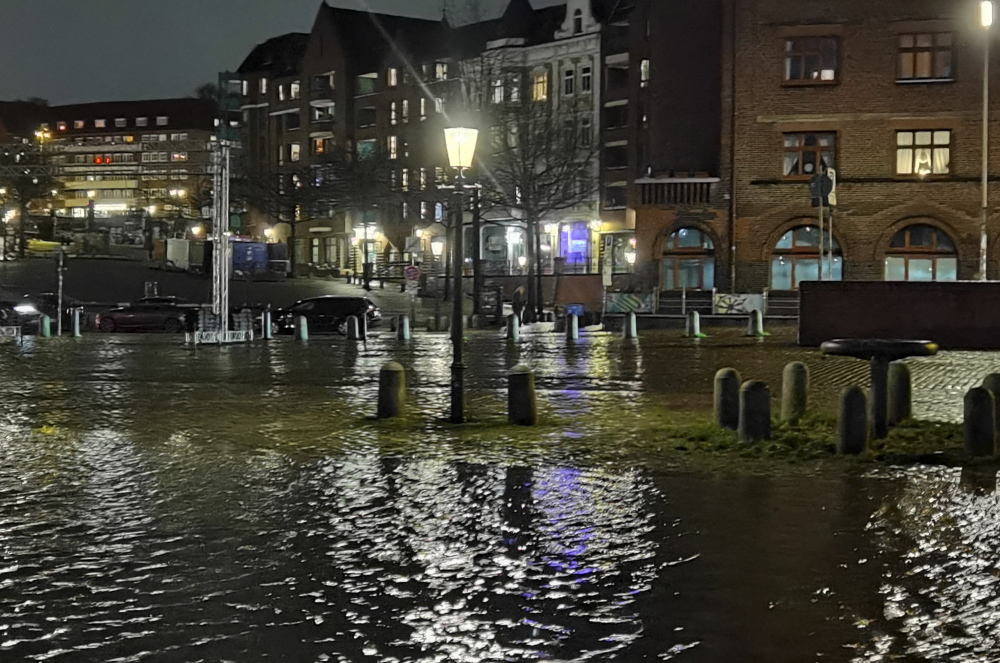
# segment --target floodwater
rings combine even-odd
[[[712,373],[725,364],[776,383],[784,361],[803,358],[832,382],[864,377],[851,360],[823,360],[775,338],[763,343],[731,336],[694,343],[663,333],[633,343],[598,334],[570,345],[558,335],[530,336],[512,350],[493,334],[471,333],[467,344],[471,424],[458,430],[440,421],[448,402],[449,343],[445,335],[424,335],[402,346],[385,334],[358,348],[340,339],[314,339],[307,348],[286,340],[251,347],[185,348],[176,337],[131,336],[3,342],[0,353],[0,661],[292,661],[383,662],[604,661],[757,662],[996,661],[1000,650],[1000,569],[996,543],[1000,529],[995,472],[934,468],[851,470],[835,464],[825,468],[704,469],[674,461],[668,450],[635,451],[635,423],[651,405],[701,409],[710,403]],[[504,424],[504,370],[522,361],[536,367],[544,426],[516,430]],[[372,422],[378,368],[390,357],[407,367],[412,411],[402,423]]]

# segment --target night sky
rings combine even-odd
[[[255,44],[285,32],[309,32],[321,0],[0,0],[0,101],[41,96],[53,105],[97,101],[188,96],[201,83],[216,81],[218,71],[237,68]],[[443,0],[330,0],[331,5],[405,14],[430,18],[440,18]],[[482,0],[494,11],[506,5],[506,0]],[[558,4],[558,0],[542,0],[536,4]],[[468,0],[450,0],[462,5]]]

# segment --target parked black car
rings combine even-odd
[[[185,330],[185,314],[194,311],[197,307],[180,298],[172,297],[147,297],[130,304],[114,308],[96,315],[95,326],[103,332],[129,331],[178,333]]]
[[[294,321],[297,316],[304,316],[308,322],[310,333],[346,333],[346,319],[350,316],[365,317],[369,327],[378,326],[381,322],[381,312],[372,300],[364,297],[336,296],[322,296],[298,301],[290,307],[276,311],[272,320],[276,333],[293,333]]]

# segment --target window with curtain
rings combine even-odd
[[[902,175],[941,175],[950,173],[950,152],[951,130],[921,130],[919,131],[900,131],[896,132],[897,152],[897,160],[896,173]]]

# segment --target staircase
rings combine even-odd
[[[714,290],[684,290],[672,291],[661,291],[659,299],[659,307],[657,313],[661,315],[685,315],[691,311],[696,311],[702,315],[709,315],[713,313]]]

